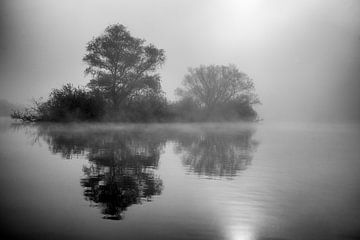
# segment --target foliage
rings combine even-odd
[[[137,94],[145,89],[151,89],[155,91],[160,90],[160,78],[158,74],[154,73],[156,70],[165,60],[164,50],[158,49],[153,44],[145,45],[145,40],[133,37],[130,34],[123,25],[118,24],[111,25],[105,29],[105,33],[89,42],[87,46],[87,53],[82,60],[89,65],[85,71],[86,74],[91,74],[93,78],[88,85],[91,89],[97,89],[104,94],[104,96],[112,105],[114,111],[119,110],[119,106],[127,99]]]
[[[170,114],[169,116],[168,104],[166,99],[163,95],[153,91],[150,91],[145,94],[141,94],[130,99],[124,107],[122,114],[126,117],[122,118],[132,122],[140,122],[138,121],[144,122],[165,121],[169,120]]]
[[[222,66],[218,65],[201,66],[196,68],[190,68],[183,81],[183,87],[177,89],[177,93],[180,97],[179,101],[169,104],[161,89],[160,78],[156,71],[165,61],[164,50],[156,48],[153,44],[145,45],[145,40],[133,37],[123,25],[116,24],[108,26],[103,34],[90,41],[87,46],[87,53],[82,60],[88,65],[85,72],[93,77],[87,85],[88,88],[76,88],[68,83],[61,88],[52,90],[47,101],[34,101],[33,106],[22,111],[14,111],[10,117],[27,121],[91,121],[98,120],[127,122],[182,121],[188,121],[192,122],[207,121],[257,120],[257,114],[253,107],[259,100],[255,92],[254,83],[246,74],[239,71],[235,65]]]
[[[199,105],[193,99],[189,97],[184,98],[169,105],[169,115],[173,118],[171,119],[175,121],[192,122],[201,121],[201,117],[199,113],[200,113],[201,109]]]
[[[188,74],[184,76],[183,87],[176,90],[181,99],[178,104],[177,109],[186,109],[190,118],[202,121],[205,120],[225,120],[240,119],[253,120],[258,116],[252,106],[259,103],[258,97],[255,93],[254,83],[247,75],[239,71],[235,65],[222,66],[216,65],[212,65],[206,66],[202,65],[197,68],[190,68]],[[184,113],[184,110],[179,111]]]
[[[16,119],[23,120],[21,121],[28,122],[33,122],[41,120],[40,116],[38,115],[36,111],[34,111],[29,108],[26,108],[22,111],[18,110],[14,110],[11,114],[11,118]]]
[[[28,108],[23,112],[14,112],[11,116],[15,119],[20,119],[24,121],[54,121],[97,120],[101,119],[104,114],[105,102],[100,93],[95,91],[88,91],[83,88],[75,88],[70,84],[66,84],[60,89],[55,89],[51,92],[47,101],[43,102],[35,101],[32,107]]]
[[[227,103],[236,99],[241,99],[245,96],[252,96],[251,103],[257,103],[258,101],[257,97],[253,94],[254,88],[253,81],[248,76],[237,69],[235,65],[224,66],[214,65],[206,66],[202,65],[197,68],[189,68],[189,73],[185,77],[183,82],[184,88],[177,89],[178,95],[185,97],[191,97],[202,105],[207,108],[212,108],[218,104]]]

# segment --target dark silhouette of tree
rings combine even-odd
[[[88,85],[91,89],[98,89],[102,91],[107,99],[112,103],[113,110],[118,110],[121,103],[128,99],[130,99],[143,92],[148,91],[160,91],[160,79],[159,75],[155,73],[157,69],[165,60],[164,50],[156,48],[153,44],[145,45],[145,40],[133,37],[122,24],[109,25],[105,30],[105,33],[89,42],[87,46],[87,53],[83,59],[88,65],[85,71],[86,74],[91,74],[93,77]]]

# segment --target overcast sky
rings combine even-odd
[[[359,117],[360,71],[360,0],[300,0],[296,1],[284,0],[183,0],[179,1],[159,0],[96,1],[86,0],[79,1],[69,0],[0,0],[0,97],[16,103],[25,103],[34,97],[46,97],[51,89],[60,87],[69,81],[76,85],[85,85],[88,80],[83,73],[85,66],[82,60],[87,42],[102,33],[109,24],[119,23],[125,25],[133,36],[143,38],[166,51],[167,60],[160,71],[162,78],[162,86],[169,99],[174,99],[174,89],[180,85],[188,67],[195,67],[201,64],[234,64],[254,79],[256,88],[263,105],[258,108],[260,115],[266,119],[305,120],[353,119]]]

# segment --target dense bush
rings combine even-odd
[[[191,98],[185,98],[173,103],[168,107],[169,111],[169,116],[171,116],[171,119],[175,121],[195,122],[204,121],[234,121],[238,120],[253,121],[257,119],[257,114],[253,107],[246,99],[236,99],[228,102],[215,105],[210,109],[206,107],[201,105]]]
[[[156,122],[154,121],[160,122],[169,121],[170,119],[167,100],[162,94],[151,91],[147,92],[147,93],[134,96],[123,105],[122,106],[119,112],[120,120],[124,121],[135,122]]]
[[[25,110],[24,112],[14,112],[11,116],[16,119],[20,119],[24,121],[73,121],[96,120],[100,120],[105,113],[105,102],[101,94],[95,91],[88,91],[82,88],[75,88],[70,84],[66,84],[60,89],[55,89],[51,92],[47,101],[43,102],[34,102],[34,106]]]
[[[140,122],[165,122],[176,121],[189,122],[212,121],[226,121],[243,120],[252,121],[257,119],[257,114],[248,98],[235,99],[229,102],[215,105],[210,109],[203,106],[195,100],[189,97],[169,104],[163,94],[155,91],[147,91],[134,95],[121,105],[119,110],[114,111],[111,104],[104,99],[102,93],[94,90],[90,91],[83,88],[75,88],[70,84],[66,84],[62,88],[52,90],[47,101],[35,101],[33,106],[22,111],[16,111],[11,114],[12,118],[30,122],[39,121],[53,121],[57,122],[76,121],[101,121]]]
[[[104,99],[101,92],[95,90],[89,91],[83,88],[76,88],[69,84],[65,84],[62,88],[53,90],[50,94],[48,100],[44,101],[34,101],[33,106],[22,111],[17,111],[12,113],[12,118],[30,122],[39,121],[53,121],[57,122],[76,121],[98,121],[102,120],[109,121],[134,122],[153,122],[157,121],[162,122],[171,120],[170,115],[169,106],[166,99],[161,92],[148,91],[140,94],[134,95],[121,105],[119,110],[114,111],[111,104]]]
[[[191,98],[184,98],[180,100],[169,105],[169,114],[174,121],[179,121],[192,122],[201,121],[201,109],[198,103],[197,103]]]

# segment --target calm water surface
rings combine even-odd
[[[360,239],[360,135],[358,125],[332,124],[243,124],[239,123],[223,124],[161,124],[151,125],[51,124],[29,125],[14,124],[3,118],[0,122],[0,176],[1,198],[0,202],[1,238],[6,239],[229,239]]]

